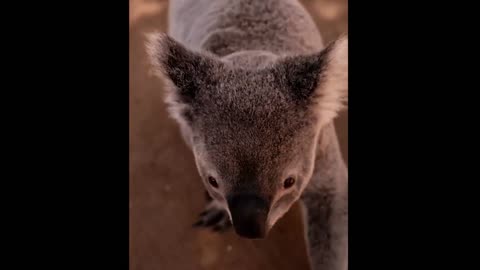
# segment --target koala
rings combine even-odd
[[[166,83],[166,101],[170,115],[175,119],[186,143],[192,151],[200,175],[210,200],[195,226],[210,227],[220,232],[232,226],[239,236],[252,239],[264,239],[273,226],[297,201],[301,202],[304,217],[306,243],[312,270],[334,270],[347,269],[348,173],[340,149],[333,121],[340,111],[346,108],[348,99],[348,38],[346,34],[326,46],[310,15],[297,0],[172,0],[169,4],[168,33],[155,32],[147,35],[147,49],[153,71]]]

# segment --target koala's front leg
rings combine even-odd
[[[347,258],[348,240],[348,231],[347,226],[348,214],[346,194],[339,194],[334,191],[327,189],[320,189],[313,192],[308,192],[302,196],[303,208],[305,227],[305,234],[310,261],[311,270],[344,270],[348,269]]]
[[[232,224],[231,223],[227,211],[222,208],[217,201],[213,199],[209,196],[207,192],[206,193],[207,201],[207,205],[205,210],[201,213],[197,222],[192,225],[195,227],[199,227],[212,228],[212,230],[218,232],[222,232],[230,228]]]

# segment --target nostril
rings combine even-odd
[[[293,186],[295,182],[295,179],[292,177],[287,178],[284,182],[284,188],[287,189]]]

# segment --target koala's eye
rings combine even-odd
[[[213,186],[214,188],[218,188],[218,184],[215,178],[212,177],[210,176],[209,175],[208,180],[209,184]]]
[[[293,186],[295,182],[295,179],[292,177],[287,178],[284,182],[284,188],[287,189]]]

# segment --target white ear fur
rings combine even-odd
[[[341,110],[347,107],[348,99],[348,36],[343,36],[330,45],[331,47],[327,55],[327,62],[326,67],[321,75],[321,82],[318,90],[319,98],[318,103],[321,114],[322,122],[325,123],[329,122],[334,119]]]
[[[146,42],[146,48],[148,59],[153,69],[152,69],[154,74],[162,78],[164,78],[165,73],[164,68],[162,65],[162,60],[163,62],[166,52],[166,45],[168,38],[167,34],[160,32],[154,32],[145,34]]]
[[[180,99],[177,87],[169,77],[166,69],[165,62],[166,58],[170,52],[170,48],[167,46],[182,46],[178,44],[165,33],[154,32],[152,33],[145,34],[147,55],[152,66],[153,74],[160,78],[164,84],[165,96],[165,101],[170,117],[174,119],[179,124],[182,131],[182,135],[185,136],[189,134],[190,128],[184,116],[186,112],[190,109],[189,105]],[[190,144],[190,138],[185,137],[184,139]]]

